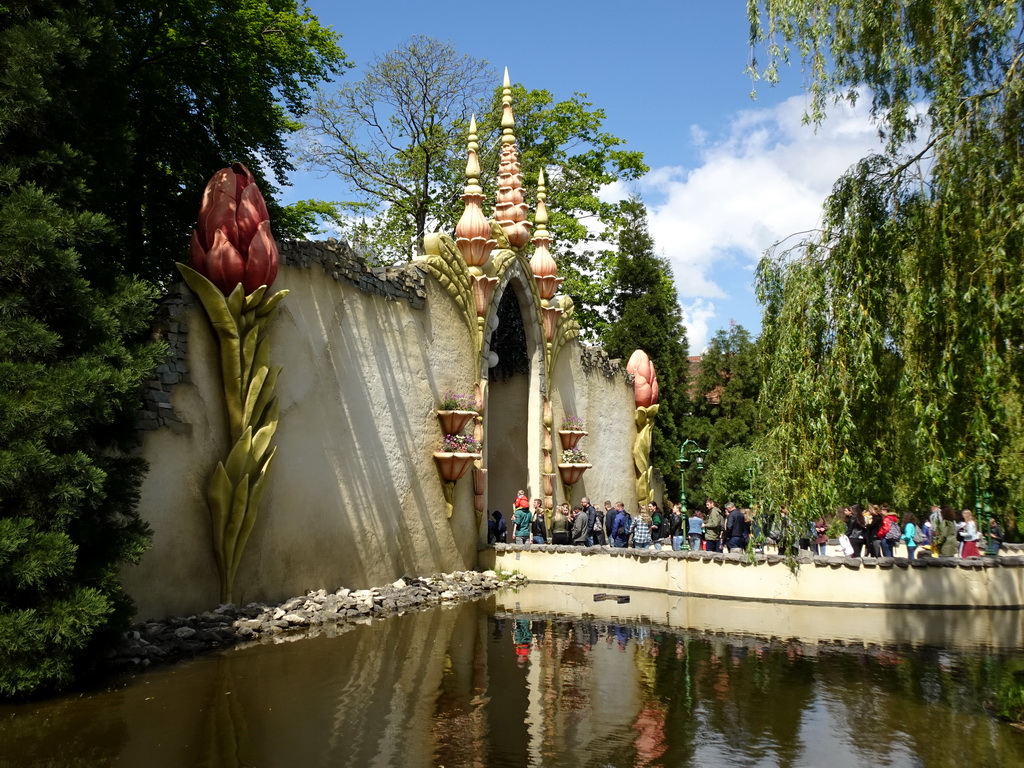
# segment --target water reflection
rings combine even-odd
[[[534,585],[514,596],[398,617],[342,633],[236,650],[143,675],[108,691],[0,709],[0,766],[337,766],[648,766],[731,765],[754,766],[1004,766],[1024,764],[1024,736],[986,716],[983,701],[1019,659],[1000,642],[929,645],[920,641],[919,627],[935,625],[936,617],[911,622],[910,636],[890,636],[884,645],[860,645],[831,619],[818,638],[779,640],[806,617],[778,615],[779,632],[741,631],[736,625],[748,606],[727,602],[681,607],[650,602],[655,596],[632,592],[630,604],[593,603],[592,592],[572,593]],[[971,621],[1017,633],[1020,624],[987,614],[948,613],[961,639],[979,636]],[[711,625],[671,626],[683,612]],[[880,618],[862,617],[863,635],[879,632]],[[573,615],[565,615],[565,602],[575,604]]]

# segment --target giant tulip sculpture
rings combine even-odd
[[[653,363],[645,352],[638,349],[631,356],[627,364],[627,370],[634,378],[635,421],[637,434],[633,449],[633,456],[635,468],[637,498],[639,503],[647,504],[653,501],[654,494],[650,484],[653,469],[650,465],[650,454],[652,438],[653,420],[658,411],[658,383]]]
[[[277,449],[270,446],[279,420],[278,403],[274,393],[281,366],[271,366],[267,325],[287,291],[266,294],[278,271],[278,249],[271,233],[265,201],[247,167],[238,163],[215,174],[205,189],[190,252],[190,266],[178,264],[179,271],[203,305],[217,335],[231,449],[215,469],[206,495],[213,524],[214,549],[219,572],[222,602],[231,602],[235,575],[256,518],[270,464]]]

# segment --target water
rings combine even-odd
[[[1020,613],[949,612],[894,615],[883,611],[769,606],[630,593],[630,603],[593,602],[594,591],[532,585],[521,592],[464,605],[408,614],[341,632],[235,649],[137,676],[100,691],[0,708],[0,766],[294,767],[331,766],[697,766],[923,766],[1024,766],[1024,735],[987,715],[984,702],[1013,669],[1024,669]],[[938,633],[945,645],[929,644]],[[793,637],[795,627],[809,636]]]

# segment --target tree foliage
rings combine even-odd
[[[75,5],[98,20],[86,68],[78,79],[79,87],[64,94],[76,118],[65,125],[63,139],[93,160],[83,179],[91,208],[107,216],[112,226],[112,247],[103,260],[114,271],[125,271],[159,281],[177,279],[173,269],[195,217],[196,203],[212,170],[238,160],[255,169],[263,168],[281,185],[292,168],[286,137],[298,128],[297,117],[305,111],[308,89],[345,65],[334,32],[324,27],[295,0],[92,0],[78,3],[45,2],[43,6]],[[279,209],[271,198],[275,188],[267,178],[260,186],[268,196],[278,235],[299,234],[288,226],[294,220]]]
[[[813,514],[843,501],[874,499],[920,508],[933,501],[971,504],[976,487],[1014,515],[1024,508],[1024,432],[1022,263],[1024,192],[1024,94],[1021,31],[1024,11],[1019,3],[943,0],[927,3],[905,0],[882,6],[857,2],[765,4],[751,1],[753,43],[767,47],[769,79],[787,56],[786,42],[797,46],[811,80],[812,116],[819,117],[828,97],[855,98],[865,86],[888,146],[882,155],[865,159],[838,182],[826,205],[822,233],[793,251],[761,261],[758,290],[766,308],[763,341],[767,376],[763,397],[770,428],[765,445],[775,496]]]
[[[355,193],[355,199],[336,204],[338,210],[351,215],[342,228],[345,235],[378,253],[377,260],[405,258],[420,246],[424,232],[453,232],[462,211],[461,195],[465,184],[466,144],[471,112],[477,116],[482,185],[487,201],[495,198],[501,129],[501,88],[492,87],[497,77],[487,63],[460,55],[447,43],[416,35],[402,47],[376,60],[361,81],[318,99],[306,123],[304,159],[311,166],[340,176]],[[578,93],[558,102],[550,92],[511,85],[517,144],[528,199],[542,167],[548,178],[549,225],[564,292],[572,297],[585,334],[594,340],[605,324],[603,309],[610,296],[610,276],[614,266],[613,244],[623,217],[622,203],[601,200],[600,189],[613,182],[638,179],[647,169],[641,152],[624,149],[624,140],[604,130],[605,112]]]
[[[0,15],[0,234],[0,695],[25,694],[69,682],[76,668],[96,655],[88,653],[97,638],[128,618],[130,602],[119,586],[118,566],[138,558],[146,544],[146,529],[135,509],[144,463],[132,454],[141,381],[152,371],[161,348],[144,340],[152,310],[153,291],[143,283],[123,278],[88,280],[84,262],[97,263],[109,252],[113,229],[107,220],[80,205],[88,191],[82,177],[93,160],[63,141],[66,125],[78,118],[72,108],[83,76],[90,70],[97,41],[102,39],[103,20],[88,16],[85,3],[8,3]]]
[[[649,170],[640,151],[624,149],[626,141],[604,130],[605,110],[593,106],[584,93],[574,93],[571,98],[557,102],[551,92],[541,89],[528,90],[516,83],[512,89],[520,163],[527,190],[532,192],[542,167],[547,178],[549,219],[548,229],[552,236],[551,250],[558,264],[559,275],[565,279],[560,291],[572,298],[584,339],[599,339],[607,322],[605,310],[613,295],[613,274],[619,265],[614,251],[619,234],[636,213],[628,201],[607,201],[600,198],[602,188],[617,181],[626,182],[638,179]],[[496,168],[500,151],[501,90],[497,89],[487,116],[481,127],[483,137],[481,161],[484,168]],[[483,180],[490,200],[494,198],[496,173]],[[449,215],[453,226],[461,212],[460,208]]]
[[[735,324],[717,331],[702,356],[697,375],[691,386],[693,397],[692,409],[681,425],[681,437],[692,439],[707,450],[703,470],[698,471],[692,465],[687,468],[687,496],[690,504],[698,504],[708,497],[724,502],[729,500],[748,506],[753,504],[748,469],[757,469],[757,462],[752,447],[759,432],[758,400],[761,384],[758,346],[744,326]]]
[[[305,162],[342,178],[360,198],[344,206],[355,213],[364,208],[383,230],[376,243],[403,259],[422,251],[422,239],[425,232],[453,229],[450,213],[462,190],[456,161],[461,145],[464,169],[466,130],[471,113],[482,111],[496,75],[487,62],[458,54],[451,44],[417,34],[399,48],[376,59],[361,80],[337,90],[334,95],[319,93],[307,118],[303,153]]]
[[[626,359],[637,349],[643,349],[653,361],[660,388],[660,406],[654,422],[651,463],[662,473],[669,495],[678,499],[679,489],[676,460],[680,441],[679,425],[687,409],[687,340],[670,267],[665,260],[655,255],[655,243],[648,230],[646,210],[641,200],[633,197],[623,205],[625,217],[618,234],[618,248],[612,281],[613,293],[609,303],[610,319],[601,342],[611,357]]]

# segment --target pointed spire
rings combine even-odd
[[[514,132],[514,117],[512,109],[512,92],[508,71],[506,66],[502,96],[502,116],[501,157],[499,169],[498,191],[496,196],[495,219],[503,229],[512,247],[519,248],[525,245],[529,240],[530,223],[526,219],[527,206],[523,199],[522,182]]]
[[[537,200],[537,209],[535,217],[535,235],[532,241],[535,246],[535,251],[530,263],[546,317],[550,315],[553,319],[544,322],[557,322],[557,317],[561,310],[548,312],[552,299],[563,279],[556,276],[557,266],[549,250],[551,239],[546,227],[548,219],[546,204],[547,195],[543,167],[538,175]]]
[[[483,274],[482,268],[487,262],[496,242],[490,238],[490,226],[482,211],[483,191],[479,184],[480,168],[477,152],[479,147],[475,114],[471,119],[467,144],[467,162],[465,174],[467,182],[462,199],[465,205],[464,211],[456,227],[456,244],[472,274],[478,276]]]
[[[468,157],[465,172],[467,183],[463,194],[482,194],[483,191],[479,184],[479,179],[481,172],[478,155],[479,144],[478,143],[477,126],[474,113],[471,117],[468,140]]]

